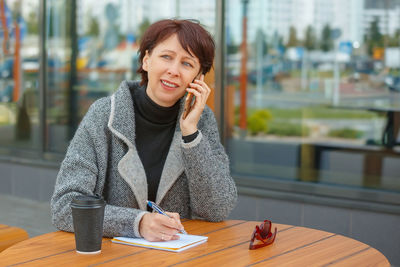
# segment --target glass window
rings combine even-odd
[[[104,0],[73,0],[53,1],[47,0],[47,22],[49,26],[47,30],[47,66],[48,70],[47,81],[47,108],[48,150],[54,152],[64,152],[80,121],[92,103],[97,99],[112,94],[124,79],[140,79],[136,71],[138,64],[138,51],[140,38],[150,24],[160,19],[176,17],[201,20],[208,30],[214,32],[215,8],[215,0],[210,0],[197,3],[188,3],[184,1],[140,1],[124,0],[120,1]],[[72,2],[76,6],[75,13],[73,7]]]
[[[400,1],[385,1],[343,0],[334,1],[324,0],[309,1],[305,0],[233,0],[226,2],[226,82],[227,146],[231,161],[233,174],[239,176],[278,179],[289,181],[298,181],[400,192],[400,151],[399,142],[400,114],[400,19]]]
[[[73,35],[72,30],[76,27],[71,23],[74,22],[72,1],[64,0],[48,0],[46,3],[45,25],[46,24],[45,34],[46,50],[46,91],[45,95],[46,99],[46,139],[46,150],[53,152],[64,152],[67,146],[70,134],[69,130],[74,121],[72,116],[76,113],[73,107],[75,95],[73,94],[71,86],[72,72],[72,66],[71,62]]]
[[[0,3],[0,110],[0,145],[4,147],[22,149],[34,150],[39,148],[39,107],[38,97],[39,41],[39,26],[38,22],[39,0],[26,1],[23,6],[21,1],[13,0],[1,0]]]

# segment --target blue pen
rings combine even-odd
[[[172,218],[166,214],[164,210],[155,203],[151,201],[147,201],[148,206],[157,212],[170,218]],[[179,231],[183,234],[187,234],[187,232],[183,229]]]

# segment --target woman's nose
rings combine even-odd
[[[177,63],[172,63],[169,67],[167,71],[168,74],[172,76],[179,76],[179,68]]]

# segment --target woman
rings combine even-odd
[[[211,90],[204,81],[204,74],[210,70],[214,57],[214,43],[211,35],[198,24],[187,20],[162,20],[151,25],[143,36],[139,52],[141,82],[124,81],[112,96],[100,99],[93,104],[83,119],[70,145],[60,169],[51,203],[53,224],[59,229],[72,232],[72,218],[69,204],[75,196],[101,194],[106,201],[103,236],[140,236],[151,241],[178,239],[177,232],[183,229],[180,218],[196,218],[212,221],[220,221],[225,219],[236,203],[237,195],[235,184],[230,175],[228,158],[220,142],[216,121],[212,112],[205,104]],[[183,120],[184,95],[187,91],[195,96],[195,101],[189,114]],[[169,217],[147,211],[146,200],[152,200],[168,212]]]

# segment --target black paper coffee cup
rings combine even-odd
[[[75,236],[76,248],[76,252],[84,254],[95,254],[100,252],[101,248],[103,232],[103,226],[105,202],[102,197],[95,195],[97,196],[78,196],[73,199],[70,205],[72,210],[73,224]]]

